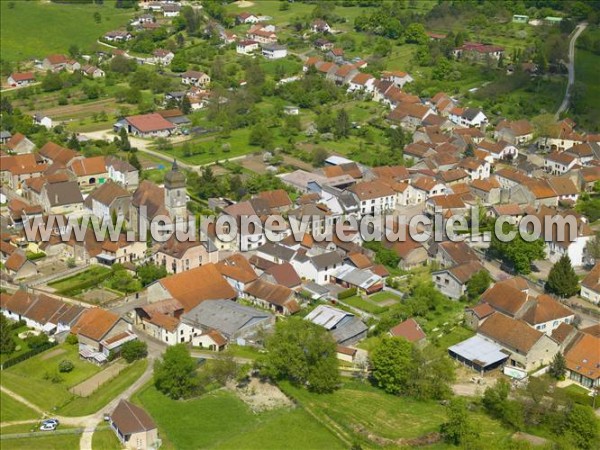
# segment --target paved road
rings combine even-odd
[[[575,81],[575,45],[576,41],[582,32],[584,31],[588,24],[585,22],[581,22],[583,23],[578,24],[575,30],[572,34],[569,44],[569,48],[568,79],[568,84],[563,101],[560,106],[555,115],[555,120],[559,120],[559,115],[567,109],[569,105],[572,88]]]

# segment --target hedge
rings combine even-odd
[[[101,283],[111,276],[114,272],[110,271],[94,278],[80,282],[57,292],[59,295],[63,295],[68,296],[73,293],[78,293],[83,291],[89,288],[94,287]]]
[[[357,288],[355,287],[351,288],[350,288],[344,291],[342,291],[337,294],[337,298],[340,300],[348,298],[353,296],[356,295],[357,291]]]
[[[50,341],[36,348],[23,353],[13,358],[6,360],[0,367],[3,370],[13,366],[30,358],[36,355],[57,345],[59,343]]]

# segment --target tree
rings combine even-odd
[[[141,170],[141,164],[135,152],[131,151],[129,155],[128,162],[135,168],[139,171]]]
[[[129,141],[128,135],[126,127],[122,127],[119,131],[120,144],[119,145],[121,150],[125,151],[129,151],[131,149],[131,145]]]
[[[406,394],[410,392],[410,386],[414,381],[418,366],[415,357],[415,350],[412,344],[404,338],[386,337],[373,349],[370,356],[370,360],[372,368],[372,377],[376,385],[388,393],[397,395],[402,394]]]
[[[322,167],[329,156],[328,152],[323,148],[321,147],[315,147],[312,151],[311,160],[312,158],[312,164],[317,167]]]
[[[595,262],[600,260],[600,231],[597,231],[594,237],[587,242],[584,253],[591,259]]]
[[[526,241],[521,234],[510,224],[504,222],[502,231],[506,235],[510,232],[516,232],[515,238],[506,242],[501,241],[495,233],[492,233],[492,238],[490,246],[490,252],[497,255],[506,262],[512,265],[517,273],[523,274],[527,274],[531,272],[531,264],[533,260],[545,259],[545,245],[542,239],[536,239],[532,241]]]
[[[566,361],[562,353],[558,352],[554,357],[549,367],[549,371],[550,375],[558,380],[564,379],[566,372]]]
[[[478,433],[470,421],[465,398],[457,397],[451,400],[447,408],[447,413],[448,421],[441,425],[441,433],[447,443],[455,445],[460,445],[464,446],[466,443],[471,442],[478,437]]]
[[[178,73],[185,72],[187,69],[187,65],[188,65],[186,57],[184,52],[180,51],[181,52],[176,53],[171,62],[170,67],[172,71]]]
[[[173,346],[168,347],[163,355],[162,359],[156,362],[154,370],[154,383],[156,388],[164,394],[173,399],[188,398],[194,395],[197,391],[199,386],[199,382],[196,370],[197,368],[197,363],[191,356],[187,347],[183,344],[178,344]]]
[[[9,354],[15,352],[16,344],[12,337],[12,331],[9,325],[8,319],[2,314],[0,314],[0,354]]]
[[[268,352],[264,361],[264,373],[276,379],[286,379],[297,385],[306,386],[309,390],[319,393],[333,392],[338,386],[340,382],[335,342],[327,330],[311,322],[297,318],[291,318],[285,321],[277,322],[274,334],[267,339],[266,346]]]
[[[58,369],[60,373],[67,373],[71,372],[74,368],[75,367],[72,361],[68,360],[63,360],[58,364]]]
[[[156,265],[148,263],[143,265],[142,265],[137,268],[137,275],[141,282],[144,287],[155,281],[166,276],[167,272],[165,267],[161,265]]]
[[[181,111],[186,115],[190,113],[192,109],[190,100],[188,96],[186,95],[184,95],[181,101]]]
[[[468,143],[463,154],[464,157],[473,157],[475,156],[474,151],[474,147],[472,143]]]
[[[63,85],[62,79],[59,73],[53,73],[48,71],[46,76],[42,79],[41,87],[43,91],[48,92],[54,91],[62,89]]]
[[[470,280],[467,283],[467,296],[469,300],[473,300],[478,298],[490,285],[492,281],[492,278],[487,270],[481,270],[472,276]]]
[[[579,292],[579,283],[578,278],[572,266],[569,256],[565,254],[554,265],[550,271],[545,287],[546,291],[553,293],[561,297],[571,297]]]
[[[575,444],[577,448],[584,449],[588,449],[597,448],[595,442],[597,443],[600,438],[599,424],[593,410],[589,407],[575,404],[568,414],[565,422],[566,432],[571,441]]]
[[[110,71],[125,74],[129,73],[135,70],[136,64],[134,60],[131,60],[122,55],[117,55],[111,59],[110,64]]]
[[[429,39],[426,33],[425,28],[423,24],[417,23],[411,23],[407,28],[405,34],[405,40],[407,43],[426,44]]]
[[[272,132],[262,123],[257,123],[252,129],[249,136],[249,144],[255,146],[259,146],[264,149],[268,149],[271,147],[273,140]]]
[[[346,111],[343,108],[338,111],[335,122],[334,129],[334,134],[336,138],[343,138],[347,137],[350,131],[350,122],[349,117]]]
[[[129,364],[136,360],[146,357],[148,353],[147,346],[146,342],[141,341],[137,340],[133,340],[125,343],[121,348],[121,355]]]

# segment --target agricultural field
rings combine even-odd
[[[106,32],[126,25],[129,18],[133,16],[134,10],[114,8],[115,0],[105,0],[103,5],[89,4],[79,5],[75,4],[67,5],[57,4],[46,1],[0,1],[0,35],[2,42],[2,58],[11,61],[21,61],[33,58],[43,59],[46,55],[54,53],[66,53],[66,49],[75,44],[84,51],[96,46],[97,39]],[[99,23],[94,16],[95,12],[101,14]],[[54,26],[47,26],[50,22]]]
[[[25,398],[32,403],[45,410],[55,410],[58,414],[72,416],[86,415],[95,412],[140,377],[145,369],[146,361],[137,361],[129,366],[108,383],[102,385],[88,397],[82,398],[71,393],[69,389],[104,369],[79,358],[77,345],[62,344],[7,369],[2,372],[2,385]],[[74,365],[74,369],[68,373],[58,373],[58,364],[64,360],[70,360]]]
[[[81,435],[79,434],[64,434],[60,435],[52,434],[41,434],[34,437],[2,440],[2,450],[30,450],[34,448],[46,450],[61,450],[78,448]]]
[[[172,401],[156,390],[152,385],[137,393],[133,400],[142,405],[156,421],[165,448],[206,448],[233,449],[242,447],[246,449],[315,448],[328,448],[333,449],[344,448],[341,442],[323,426],[302,409],[279,409],[255,414],[233,393],[221,390],[193,399],[182,401]]]

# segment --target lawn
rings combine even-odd
[[[40,416],[35,411],[26,406],[4,393],[0,393],[0,402],[1,406],[0,411],[0,422],[36,419]]]
[[[600,98],[600,83],[598,83],[598,68],[600,64],[600,55],[595,54],[585,50],[577,49],[575,57],[575,75],[577,83],[582,83],[585,87],[585,94],[582,99],[584,113],[575,114],[575,118],[577,122],[581,127],[589,129],[591,131],[596,131],[600,130],[600,107],[598,103],[598,98]]]
[[[387,300],[393,300],[397,302],[401,302],[402,300],[403,299],[393,293],[382,291],[369,296],[369,299],[373,301],[378,303],[383,302]]]
[[[87,397],[76,397],[69,403],[59,410],[60,414],[67,416],[82,416],[94,413],[107,404],[114,398],[137,380],[144,373],[147,364],[147,360],[140,360],[133,363],[119,373],[116,377],[100,386],[93,394]]]
[[[92,450],[118,450],[122,448],[121,444],[113,431],[109,429],[105,430],[98,430],[94,432],[92,440]]]
[[[34,448],[41,450],[57,450],[74,449],[79,448],[80,434],[67,434],[63,435],[49,434],[41,434],[35,437],[2,440],[2,450],[30,450]]]
[[[84,398],[73,395],[69,389],[102,370],[103,368],[79,359],[77,345],[61,344],[28,360],[18,364],[2,372],[2,385],[25,398],[43,409],[49,411],[53,410],[62,415],[69,416],[77,416],[86,415],[97,411],[141,376],[146,366],[146,360],[139,361],[124,369],[117,377],[101,386],[89,397]],[[65,359],[72,361],[75,366],[73,372],[60,374],[63,380],[57,384],[43,378],[46,373],[52,374],[57,373],[58,363]],[[57,350],[65,350],[60,354],[55,354]]]
[[[373,314],[379,314],[385,311],[388,308],[382,307],[367,301],[358,296],[353,296],[348,298],[342,299],[340,301],[354,307],[362,310],[368,313]]]
[[[103,266],[93,266],[88,269],[75,275],[50,283],[49,286],[55,289],[59,294],[73,296],[80,294],[84,290],[96,286],[106,279],[111,272],[111,269]],[[95,284],[94,280],[98,281]]]
[[[26,341],[19,338],[18,335],[20,333],[29,330],[29,327],[23,326],[16,329],[11,332],[12,338],[16,344],[15,351],[9,354],[5,353],[0,354],[0,364],[7,360],[15,357],[19,355],[28,351],[29,347]]]
[[[158,425],[160,435],[166,448],[210,448],[279,449],[284,447],[293,448],[342,448],[340,442],[329,432],[302,410],[279,409],[254,415],[249,408],[231,392],[220,390],[195,399],[180,401],[170,400],[151,385],[135,395],[134,401],[142,404]]]
[[[80,5],[68,5],[37,1],[0,1],[0,35],[2,43],[2,58],[11,61],[20,61],[32,58],[42,59],[47,55],[53,53],[66,53],[70,46],[74,43],[86,51],[95,45],[97,39],[106,32],[124,26],[134,13],[134,9],[118,9],[114,7],[115,0],[105,0],[103,5],[90,4]],[[95,12],[101,13],[101,20],[98,24],[94,17]]]

